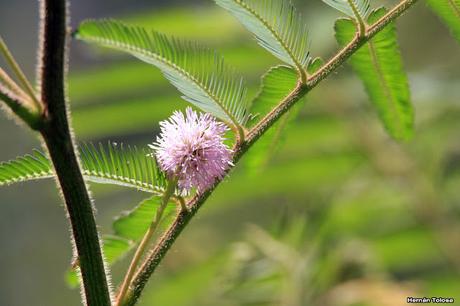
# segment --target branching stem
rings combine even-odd
[[[363,21],[363,16],[361,16],[355,3],[354,0],[347,0],[353,12],[358,23],[358,29],[359,29],[358,33],[360,37],[363,37],[365,34],[366,28],[366,24],[364,19]]]
[[[234,151],[233,162],[235,165],[239,160],[256,141],[284,114],[310,90],[317,86],[320,82],[328,76],[346,61],[354,53],[369,40],[417,2],[419,0],[403,0],[395,7],[384,16],[366,29],[364,35],[357,34],[353,40],[341,50],[320,69],[314,74],[310,76],[305,84],[300,81],[294,90],[278,104],[276,108],[268,114],[253,128],[248,132],[245,142],[238,144]],[[162,237],[149,254],[147,259],[134,277],[125,301],[123,306],[131,306],[136,304],[149,278],[177,238],[203,204],[221,182],[219,181],[206,191],[195,196],[187,205],[188,210],[179,212],[174,221]]]
[[[42,108],[42,103],[38,99],[36,95],[35,91],[18,64],[9,50],[1,36],[0,38],[0,52],[4,57],[19,80],[30,97],[34,104],[34,106],[39,112]]]
[[[133,277],[141,259],[151,239],[159,225],[165,209],[168,204],[170,199],[173,195],[177,185],[177,177],[169,182],[166,190],[162,198],[161,203],[156,212],[154,219],[151,224],[138,246],[129,267],[121,286],[116,300],[116,306],[120,306],[123,305],[129,287],[131,283]]]

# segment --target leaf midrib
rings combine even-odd
[[[383,74],[381,66],[377,57],[374,44],[372,40],[368,42],[369,51],[371,56],[371,60],[373,64],[376,69],[377,74],[384,91],[385,96],[391,101],[390,106],[392,110],[395,114],[398,119],[397,121],[398,131],[403,134],[403,129],[401,123],[401,117],[397,109],[395,97],[391,94],[391,91]]]
[[[353,13],[357,19],[360,24],[365,24],[364,17],[365,19],[365,16],[361,16],[359,11],[354,0],[347,0],[347,1],[351,8]]]
[[[153,184],[144,182],[145,181],[136,180],[126,176],[115,175],[110,173],[104,172],[92,171],[87,169],[83,169],[83,176],[92,181],[101,183],[105,180],[110,182],[115,185],[121,185],[137,189],[145,192],[152,193],[161,193],[161,188],[154,186]],[[11,179],[1,180],[0,186],[9,185],[15,183],[27,181],[32,180],[36,180],[52,178],[53,174],[52,170],[48,170],[50,171],[35,172],[31,174],[17,176]]]
[[[286,51],[293,61],[298,71],[303,71],[303,67],[299,62],[292,52],[291,52],[289,47],[285,44],[283,40],[274,29],[272,29],[267,21],[260,15],[250,7],[241,1],[239,0],[234,0],[235,2],[248,11],[254,16],[264,25],[280,44],[285,51]]]

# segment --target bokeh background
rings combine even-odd
[[[281,145],[262,169],[253,168],[250,154],[218,189],[177,242],[149,284],[140,305],[184,306],[279,305],[390,306],[405,305],[407,296],[440,296],[457,298],[455,305],[460,305],[460,74],[460,46],[422,1],[398,21],[398,33],[404,60],[409,76],[416,116],[416,130],[412,141],[400,144],[389,139],[378,121],[360,82],[346,65],[310,93],[296,122],[287,129]],[[156,69],[127,56],[91,47],[81,42],[71,41],[69,91],[75,134],[79,141],[106,142],[110,140],[143,147],[154,140],[160,121],[187,105]],[[64,275],[71,261],[68,225],[53,180],[44,180],[2,187],[0,193],[0,306],[79,305],[79,291],[67,287]],[[164,1],[78,0],[71,5],[73,27],[86,18],[115,17],[177,36],[200,41],[224,54],[228,62],[245,75],[251,88],[250,97],[255,95],[263,73],[279,62],[256,44],[234,18],[208,0],[184,1]],[[38,18],[38,2],[29,0],[0,1],[0,32],[29,76],[33,79]],[[333,35],[333,22],[340,14],[318,1],[295,1],[309,26],[312,55],[328,58],[338,50]],[[102,233],[111,233],[111,221],[122,211],[132,209],[146,194],[108,186],[91,185],[98,212],[97,217]],[[0,118],[0,160],[8,160],[40,147],[37,137],[2,114]],[[118,283],[129,261],[125,260],[113,266],[113,282]],[[397,2],[375,0],[373,6]]]

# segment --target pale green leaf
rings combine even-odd
[[[161,194],[166,184],[166,180],[163,174],[159,169],[157,164],[155,158],[151,156],[152,152],[150,149],[139,149],[135,147],[125,146],[122,144],[110,143],[105,147],[101,144],[97,147],[92,144],[83,144],[80,149],[81,153],[81,160],[83,169],[83,173],[88,180],[96,183],[113,184],[129,187],[152,193]]]
[[[413,132],[414,116],[412,107],[410,101],[410,93],[407,76],[404,70],[397,40],[395,28],[394,24],[390,24],[356,52],[351,58],[350,62],[354,70],[362,80],[371,100],[376,108],[382,121],[390,135],[396,139],[409,139]],[[339,19],[335,25],[336,37],[340,45],[343,46],[350,42],[355,35],[356,27],[354,22],[349,19]],[[371,13],[367,21],[371,24],[380,18],[385,14],[386,10],[382,8]]]
[[[77,38],[100,45],[129,53],[142,60],[159,68],[165,76],[183,95],[184,99],[206,112],[210,113],[226,122],[235,126],[244,125],[248,116],[247,105],[245,101],[246,89],[242,78],[236,75],[234,71],[225,64],[222,57],[215,52],[191,42],[183,42],[176,39],[172,39],[162,34],[136,26],[128,26],[116,21],[88,21],[81,24],[77,33]]]
[[[297,84],[298,80],[296,71],[289,67],[285,66],[278,66],[270,69],[263,77],[261,89],[253,104],[251,111],[255,116],[254,124],[262,118],[293,91]],[[265,166],[270,160],[278,147],[284,131],[296,116],[302,105],[301,100],[286,114],[277,121],[258,141],[251,149],[248,155],[247,160],[249,167],[258,171]]]
[[[104,147],[100,143],[98,147],[91,144],[83,144],[80,149],[80,154],[83,174],[87,180],[95,183],[112,184],[133,188],[147,192],[157,194],[161,194],[166,182],[164,175],[159,169],[155,160],[151,155],[151,149],[137,149],[136,147],[124,146],[121,144],[109,144]],[[28,180],[47,178],[53,177],[52,165],[49,159],[42,153],[35,150],[32,155],[26,155],[11,161],[0,163],[0,186]]]
[[[299,70],[305,70],[310,60],[309,52],[308,33],[306,26],[303,23],[301,17],[289,0],[215,0],[217,4],[231,12],[247,29],[255,35],[260,45],[284,62],[295,67]]]
[[[460,0],[427,0],[428,5],[443,21],[449,28],[452,32],[453,36],[460,42]]]
[[[367,19],[370,13],[370,0],[322,0],[322,1],[352,18],[358,19],[359,20],[363,20]]]

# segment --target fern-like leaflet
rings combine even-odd
[[[340,11],[350,17],[356,19],[360,21],[366,21],[371,11],[370,6],[370,0],[323,0],[323,2]]]
[[[234,71],[225,64],[223,58],[215,52],[200,46],[196,43],[179,41],[154,31],[147,30],[141,27],[123,25],[121,22],[107,21],[88,21],[81,24],[77,33],[77,37],[83,40],[129,53],[146,62],[154,65],[160,69],[168,80],[183,94],[183,98],[206,112],[210,113],[238,129],[241,133],[242,129],[248,118],[246,95],[246,88],[242,78],[236,75]]]
[[[133,188],[155,194],[161,194],[166,184],[166,180],[163,173],[159,169],[154,158],[150,156],[152,152],[148,149],[138,149],[134,147],[113,144],[109,144],[105,147],[100,144],[97,148],[94,144],[83,144],[80,149],[81,160],[83,173],[86,179],[92,182],[108,184],[113,184]],[[11,161],[0,163],[0,186],[28,180],[47,178],[53,177],[53,173],[51,161],[40,151],[34,150],[33,154],[23,156]]]
[[[310,61],[308,36],[307,29],[303,23],[300,15],[288,0],[214,0],[217,4],[231,12],[247,29],[255,35],[260,45],[284,62],[296,68],[301,74],[305,81],[306,70]]]

